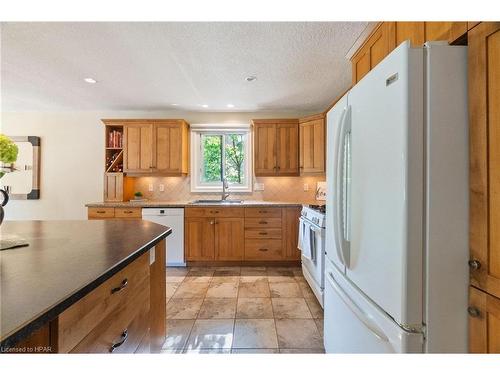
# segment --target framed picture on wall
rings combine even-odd
[[[15,163],[8,165],[3,165],[4,168],[10,168],[13,172],[5,175],[0,181],[1,185],[9,192],[10,199],[16,200],[23,200],[40,199],[40,158],[41,148],[40,137],[34,136],[8,136],[18,147],[18,156]]]

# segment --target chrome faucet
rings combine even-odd
[[[222,182],[222,195],[221,200],[224,201],[228,198],[230,194],[228,193],[226,193],[226,191],[229,187],[228,182],[226,177],[223,177]]]

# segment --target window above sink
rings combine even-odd
[[[228,193],[237,192],[252,192],[252,164],[251,141],[251,130],[249,124],[205,124],[201,125],[193,124],[191,128],[191,192],[209,192],[214,193],[222,191],[222,179],[226,177],[229,184]]]

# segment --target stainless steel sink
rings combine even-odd
[[[244,202],[241,200],[234,200],[230,199],[226,200],[212,200],[208,199],[206,200],[200,199],[202,200],[195,200],[190,203],[195,204],[241,204]]]

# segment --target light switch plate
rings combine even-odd
[[[162,192],[164,191],[164,184],[159,184],[159,191]]]
[[[149,186],[149,190],[150,192],[154,191],[154,185],[150,183]]]
[[[254,183],[254,191],[264,191],[264,183]]]
[[[305,191],[309,191],[309,184],[305,183],[303,186],[303,190]]]

